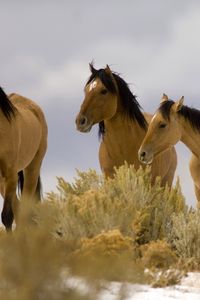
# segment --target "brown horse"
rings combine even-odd
[[[134,165],[137,170],[141,165],[138,156],[138,151],[147,130],[148,123],[151,118],[150,114],[142,114],[140,106],[135,97],[130,90],[126,82],[117,74],[112,72],[108,66],[104,69],[97,70],[90,64],[91,75],[85,86],[85,98],[83,102],[79,113],[76,119],[77,129],[82,132],[89,132],[94,124],[99,123],[99,131],[102,138],[99,151],[99,159],[102,170],[106,176],[112,177],[114,173],[114,167],[118,167],[126,162]],[[171,187],[177,163],[175,148],[171,148],[165,153],[159,156],[152,165],[152,182],[157,176],[161,176],[163,186],[167,183]]]
[[[141,161],[148,164],[152,162],[158,155],[164,151],[171,149],[179,140],[183,142],[192,152],[192,156],[190,162],[190,172],[194,182],[195,192],[198,202],[198,206],[200,203],[200,111],[183,105],[183,97],[179,100],[175,102],[171,100],[169,100],[167,95],[163,94],[160,105],[157,111],[151,121],[146,135],[139,151],[139,157]]]
[[[4,199],[2,214],[2,222],[5,226],[7,230],[11,230],[13,221],[17,216],[17,212],[19,203],[16,195],[16,191],[18,180],[18,173],[22,188],[23,185],[22,199],[28,197],[31,199],[35,198],[40,200],[40,170],[42,161],[46,151],[47,143],[47,127],[44,115],[39,106],[32,101],[24,97],[17,94],[6,95],[0,87],[0,139],[1,143],[0,156],[0,175],[1,193]]]

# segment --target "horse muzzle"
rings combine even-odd
[[[138,157],[140,161],[141,162],[145,164],[151,164],[153,161],[153,155],[152,151],[147,151],[146,149],[142,149],[140,148],[138,152]]]
[[[89,132],[91,130],[93,123],[90,121],[89,121],[87,117],[83,115],[79,116],[77,116],[76,121],[76,126],[78,131],[83,132]]]

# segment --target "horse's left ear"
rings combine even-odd
[[[89,67],[92,74],[94,74],[98,71],[94,68],[93,62],[91,62],[90,64],[89,62]]]
[[[174,107],[174,111],[176,112],[180,111],[183,105],[184,100],[184,96],[182,96],[179,100],[175,102]]]
[[[106,65],[105,71],[108,75],[112,75],[112,72],[109,66],[110,65]]]
[[[168,97],[164,92],[163,95],[161,99],[160,103],[167,101],[168,101]]]

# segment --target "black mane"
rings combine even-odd
[[[137,100],[135,95],[133,95],[127,83],[116,73],[112,73],[117,85],[117,89],[112,77],[104,70],[106,69],[101,69],[97,70],[93,69],[92,73],[86,84],[87,85],[94,79],[98,77],[108,90],[110,92],[114,94],[118,93],[119,91],[119,94],[124,111],[125,116],[126,116],[134,121],[137,121],[140,126],[141,127],[146,130],[147,128],[147,123],[144,116],[141,111],[141,107]],[[99,123],[99,137],[101,137],[105,132],[105,128],[104,121],[103,121]]]
[[[170,112],[171,108],[174,103],[175,102],[171,100],[167,100],[162,102],[161,103],[158,109],[158,110],[162,115],[164,118],[169,120],[170,118]]]
[[[16,110],[16,109],[5,93],[1,87],[0,88],[0,108],[2,111],[4,115],[7,119],[10,122],[13,116],[14,118]]]
[[[200,132],[200,111],[196,109],[183,105],[178,113],[178,114],[182,116],[190,123],[192,127]],[[164,101],[164,102],[160,104],[159,110],[163,116],[165,118],[169,120],[170,118],[170,110],[172,106],[175,102],[172,100],[167,100],[169,101]]]

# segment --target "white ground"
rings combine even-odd
[[[200,300],[200,273],[189,273],[188,276],[183,278],[180,284],[174,286],[162,288],[153,288],[147,285],[129,284],[123,284],[115,282],[110,284],[104,285],[97,297],[96,295],[94,300],[118,300],[122,299],[131,300]],[[76,288],[82,293],[88,292],[90,290],[87,286],[82,280],[78,279],[71,279],[67,281],[67,285],[70,287]],[[120,293],[124,295],[124,297],[119,297]]]

